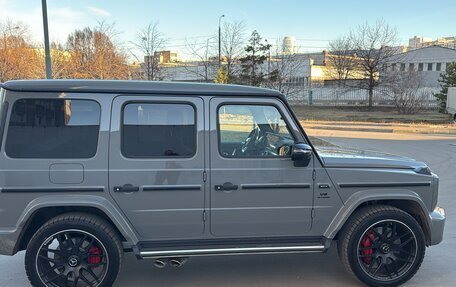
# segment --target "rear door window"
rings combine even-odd
[[[173,157],[192,157],[196,151],[196,127],[195,110],[193,106],[189,104],[169,103],[130,103],[124,106],[123,115],[122,140],[122,153],[125,157],[136,158]]]

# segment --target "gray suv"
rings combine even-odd
[[[190,257],[197,256],[307,252],[326,252],[334,242],[337,246],[341,260],[346,269],[365,284],[372,286],[395,286],[404,283],[416,273],[422,262],[426,247],[442,242],[445,219],[444,209],[437,207],[438,177],[423,163],[407,158],[337,148],[315,149],[282,94],[271,90],[233,85],[116,81],[39,80],[35,81],[11,81],[1,85],[0,140],[0,254],[11,255],[26,249],[25,262],[26,273],[33,286],[111,286],[118,274],[124,252],[133,252],[138,259],[151,258],[157,267],[180,266]]]

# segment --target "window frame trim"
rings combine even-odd
[[[3,153],[8,159],[17,160],[85,160],[89,160],[93,159],[98,156],[99,151],[99,147],[101,131],[102,122],[102,107],[99,101],[94,99],[82,98],[74,98],[70,97],[66,98],[52,97],[30,97],[22,97],[15,99],[11,104],[7,103],[9,107],[5,119],[9,122],[5,122],[4,131],[3,129],[4,137]],[[95,153],[89,157],[13,157],[7,153],[7,147],[8,135],[10,128],[11,118],[12,112],[13,114],[15,104],[21,100],[59,100],[66,101],[64,100],[77,101],[88,101],[93,102],[97,104],[99,109],[98,128]]]
[[[4,89],[0,89],[0,100],[1,98],[0,106],[1,104],[0,111],[0,150],[2,150],[3,146],[3,142],[5,142],[5,149],[6,147],[6,138],[5,131],[7,130],[7,126],[8,114],[10,109],[10,105],[8,101],[6,99],[6,92]]]
[[[251,159],[256,160],[269,159],[267,160],[274,159],[282,160],[287,159],[291,159],[291,155],[285,156],[264,156],[260,157],[256,156],[224,156],[221,152],[221,147],[220,126],[219,111],[222,106],[229,105],[241,105],[245,106],[247,105],[266,106],[270,106],[275,107],[281,116],[284,121],[287,125],[287,128],[293,138],[294,143],[297,142],[295,133],[289,129],[291,123],[287,119],[282,112],[280,107],[275,103],[244,102],[235,101],[233,102],[226,101],[228,102],[222,102],[217,105],[216,112],[216,118],[217,140],[217,144],[218,154],[224,159]],[[304,136],[304,140],[308,141],[307,140]]]
[[[146,160],[167,159],[190,159],[195,157],[198,153],[198,110],[196,106],[193,102],[185,101],[176,101],[146,100],[128,100],[123,102],[121,106],[120,119],[120,125],[119,129],[120,135],[120,154],[123,158],[128,159],[142,159]],[[139,104],[137,103],[148,104],[178,104],[189,105],[193,109],[194,115],[194,124],[195,130],[194,135],[194,150],[192,156],[128,156],[124,154],[123,144],[124,142],[124,113],[125,107],[129,104]]]

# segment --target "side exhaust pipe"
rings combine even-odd
[[[180,267],[187,262],[188,258],[173,258],[171,259],[170,259],[169,263],[171,267]]]
[[[161,269],[161,268],[165,268],[167,266],[168,262],[168,260],[164,259],[158,259],[154,262],[154,266]]]

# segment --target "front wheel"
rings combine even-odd
[[[338,246],[339,256],[346,269],[364,283],[370,286],[397,286],[406,282],[417,272],[423,260],[425,252],[425,238],[420,224],[409,214],[399,209],[389,206],[369,206],[356,211],[347,222],[339,235]]]
[[[119,271],[123,251],[117,233],[109,223],[99,217],[83,214],[64,214],[49,221],[38,230],[29,242],[25,257],[25,265],[28,278],[33,286],[72,286],[76,287],[89,286],[111,286],[116,278]]]

